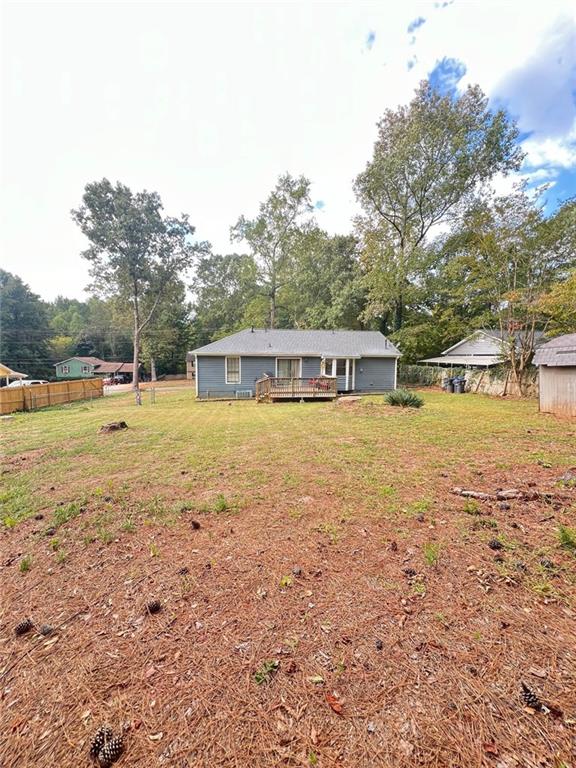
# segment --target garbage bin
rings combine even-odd
[[[465,393],[465,389],[466,381],[464,377],[456,377],[453,381],[454,393],[461,394]]]
[[[453,378],[444,378],[443,383],[443,388],[446,392],[450,393],[454,393],[454,383]]]

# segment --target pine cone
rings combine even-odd
[[[16,635],[20,636],[26,633],[32,629],[34,625],[30,618],[26,618],[17,624],[14,630]]]
[[[107,768],[119,758],[123,750],[123,739],[121,735],[115,736],[99,751],[98,758],[101,768]]]
[[[151,600],[147,605],[147,611],[152,614],[159,613],[162,607],[161,602],[158,600]]]
[[[98,756],[100,752],[113,738],[113,732],[109,725],[102,725],[96,732],[92,740],[90,748],[90,755],[94,757]]]
[[[536,694],[523,682],[521,682],[522,691],[521,692],[521,696],[526,706],[537,711],[541,711],[543,708],[542,702],[541,702]]]

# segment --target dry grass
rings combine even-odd
[[[118,766],[336,766],[554,768],[573,767],[576,711],[576,557],[558,539],[559,525],[574,526],[576,489],[571,481],[558,481],[575,462],[573,429],[567,423],[536,414],[532,403],[427,394],[421,413],[397,412],[376,399],[344,408],[335,404],[275,405],[195,403],[189,392],[172,392],[137,410],[127,395],[104,400],[89,408],[80,406],[21,415],[2,425],[10,455],[5,456],[0,560],[3,589],[0,654],[0,766],[88,766],[88,741],[101,722],[127,728],[126,751]],[[552,494],[546,500],[470,503],[449,492],[454,484],[489,491],[510,486]],[[524,709],[519,695],[521,679],[556,708],[550,715]],[[26,616],[56,628],[52,635],[13,635],[15,623]],[[131,428],[122,434],[97,436],[97,426],[113,419],[125,419]],[[144,608],[153,597],[162,600],[163,611],[151,616]],[[265,663],[278,660],[263,682],[255,676]],[[19,566],[26,556],[32,564],[24,574]],[[496,537],[503,549],[487,546]]]

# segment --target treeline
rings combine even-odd
[[[0,361],[15,370],[28,373],[32,377],[49,378],[54,376],[54,364],[74,355],[97,357],[106,360],[132,361],[133,349],[130,308],[115,300],[92,297],[84,301],[59,297],[53,302],[45,302],[16,276],[0,269]],[[173,303],[159,312],[154,325],[143,340],[140,357],[147,371],[154,359],[157,375],[185,372],[185,357],[192,341],[191,306],[186,297],[185,285],[181,283],[177,288],[172,286]]]
[[[177,219],[165,216],[157,193],[132,192],[127,187],[104,180],[87,184],[80,208],[71,213],[90,243],[83,255],[90,263],[92,299],[82,302],[60,298],[51,304],[40,301],[15,277],[2,273],[2,318],[0,360],[34,375],[44,374],[52,363],[75,353],[113,359],[132,359],[134,354],[161,374],[184,371],[185,351],[245,327],[379,329],[402,348],[406,364],[436,354],[476,328],[497,328],[510,342],[509,365],[520,384],[531,358],[537,329],[557,333],[576,331],[576,202],[568,199],[547,216],[541,206],[541,192],[519,182],[508,194],[495,195],[493,180],[519,170],[523,160],[516,126],[503,111],[492,111],[477,85],[461,93],[440,94],[423,81],[410,104],[383,114],[371,159],[352,185],[361,211],[350,233],[330,236],[317,224],[309,179],[283,174],[253,217],[241,216],[231,228],[231,241],[238,244],[237,253],[215,254],[208,244],[194,241],[194,229],[185,215]]]

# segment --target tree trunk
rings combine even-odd
[[[155,364],[155,360],[152,356],[150,359],[150,365],[151,381],[156,383],[157,379],[156,368]]]
[[[139,386],[139,363],[140,341],[139,314],[136,308],[134,311],[134,337],[133,341],[134,345],[133,364],[133,377],[132,388],[135,393],[136,404],[141,405],[142,403],[141,398],[141,394]]]
[[[270,295],[270,327],[271,329],[275,328],[276,318],[276,293],[274,289]]]
[[[395,331],[401,330],[403,323],[403,297],[401,294],[395,303]]]

